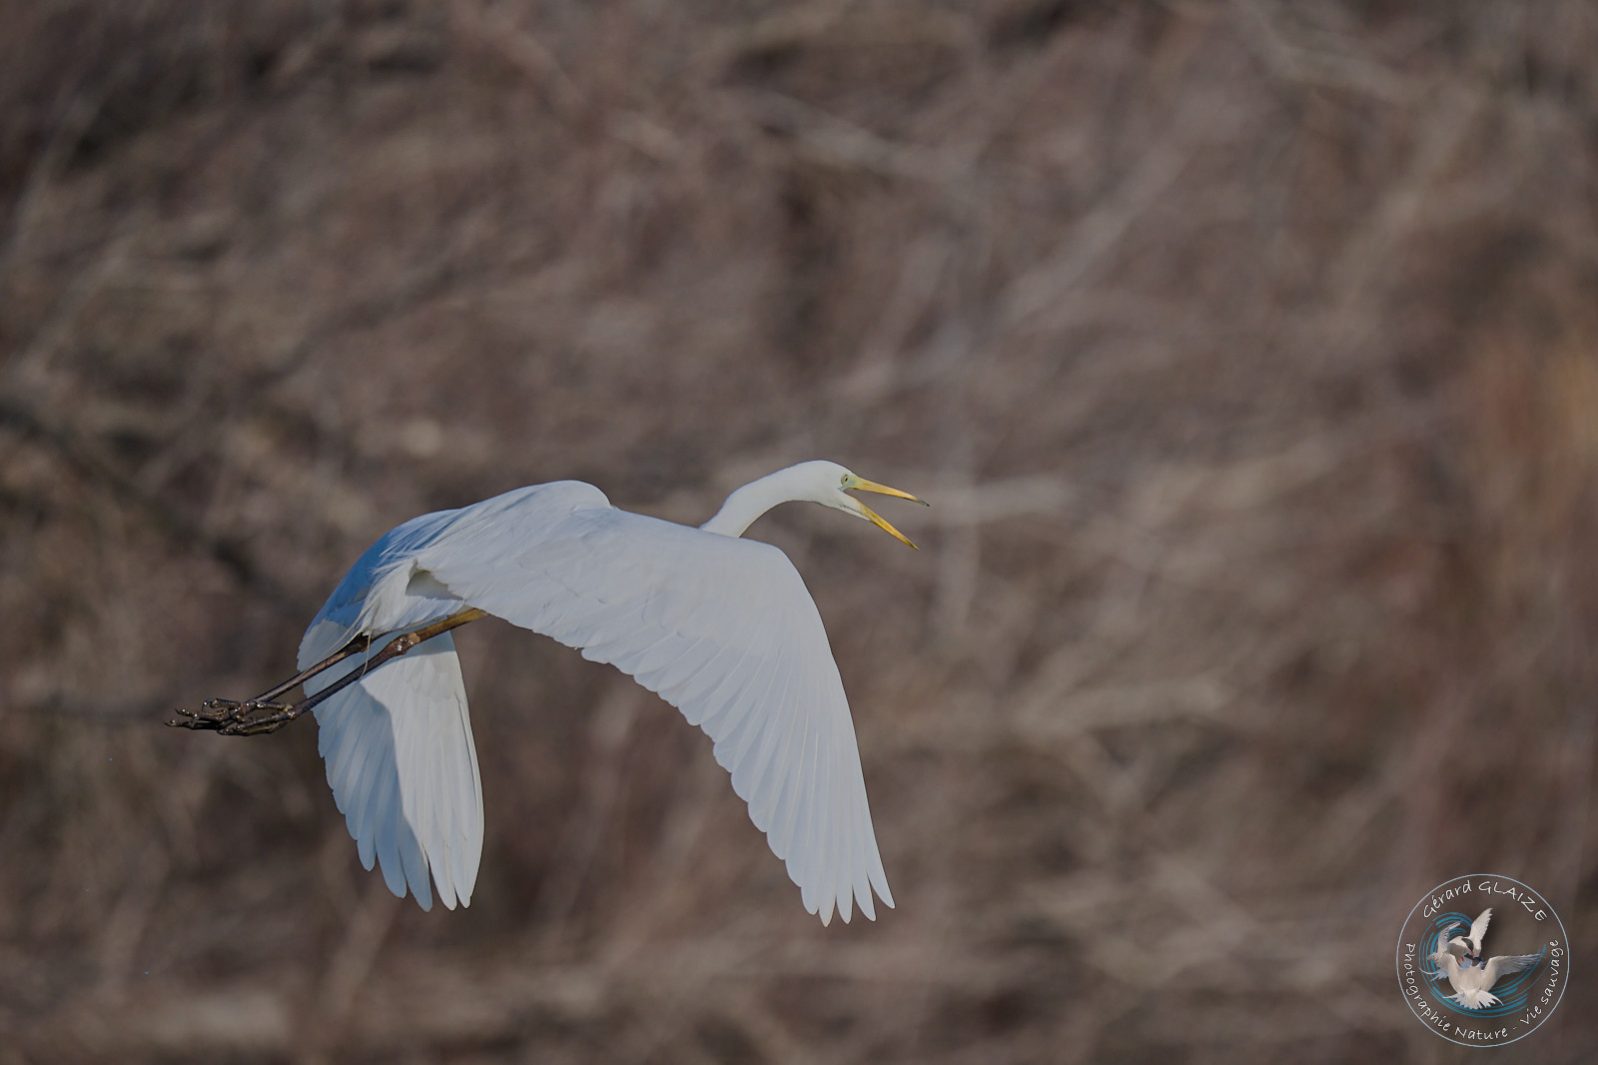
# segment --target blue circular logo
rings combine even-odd
[[[1553,1015],[1569,978],[1569,944],[1561,920],[1547,898],[1518,880],[1499,874],[1471,874],[1443,881],[1417,903],[1406,920],[1397,945],[1396,968],[1401,991],[1411,1012],[1430,1030],[1453,1043],[1475,1047],[1503,1045],[1528,1035]]]

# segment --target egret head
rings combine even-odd
[[[873,493],[911,501],[926,506],[926,502],[911,494],[861,477],[839,464],[827,461],[815,461],[800,465],[811,494],[807,497],[815,502],[847,513],[871,523],[913,549],[917,546],[897,529],[850,492]]]
[[[737,537],[742,535],[751,524],[774,506],[793,501],[815,502],[872,523],[913,549],[916,545],[850,492],[870,492],[927,504],[909,493],[862,478],[837,463],[817,460],[800,463],[775,472],[741,487],[730,495],[716,515],[699,527],[705,531]]]

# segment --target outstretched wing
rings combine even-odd
[[[1489,959],[1485,968],[1482,987],[1490,990],[1501,978],[1536,967],[1543,955],[1539,954],[1508,956],[1496,956]]]
[[[783,553],[771,545],[715,534],[616,510],[591,486],[568,483],[512,493],[469,510],[416,556],[415,565],[464,602],[578,649],[591,660],[613,664],[676,707],[714,741],[714,755],[801,892],[805,908],[828,922],[835,907],[848,922],[855,902],[873,920],[872,888],[891,907],[892,900],[875,840],[852,721],[841,681],[820,616],[798,572]]]
[[[387,887],[399,898],[410,891],[425,911],[432,906],[429,871],[446,908],[469,904],[478,870],[483,840],[483,810],[479,772],[460,667],[451,634],[445,633],[420,645],[335,694],[313,710],[319,724],[319,746],[329,782],[365,869],[379,861]],[[314,694],[348,671],[342,665],[307,682],[307,694]],[[358,670],[366,655],[349,660]]]
[[[1491,908],[1487,908],[1473,921],[1469,937],[1474,953],[1480,954],[1486,932],[1493,912]]]

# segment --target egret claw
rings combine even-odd
[[[273,731],[300,715],[292,705],[282,703],[251,700],[242,702],[223,698],[205,699],[199,710],[175,708],[179,717],[166,722],[167,726],[201,730],[213,730],[225,735],[255,735]]]

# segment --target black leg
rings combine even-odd
[[[199,711],[177,708],[178,718],[166,721],[167,726],[218,732],[223,735],[250,736],[272,733],[303,715],[371,670],[403,655],[416,646],[443,633],[485,616],[485,612],[472,608],[393,638],[377,653],[318,693],[291,704],[273,701],[277,697],[352,656],[371,647],[369,637],[360,637],[323,661],[252,699],[242,702],[224,699],[207,699]]]

